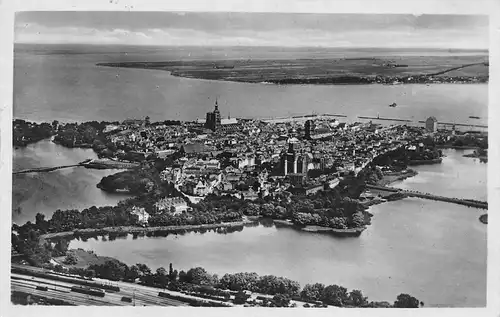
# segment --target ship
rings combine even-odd
[[[480,117],[476,116],[469,116],[470,119],[480,119]]]
[[[395,102],[391,104],[390,103],[389,107],[396,107],[397,105]]]

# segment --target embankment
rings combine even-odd
[[[326,233],[331,234],[335,236],[342,237],[356,237],[360,235],[367,227],[350,228],[346,229],[338,229],[327,227],[313,225],[301,226],[297,225],[292,222],[288,220],[273,220],[275,224],[293,227],[300,230],[308,232],[319,233]]]
[[[44,234],[40,236],[40,242],[42,243],[46,240],[61,238],[73,238],[79,235],[94,234],[103,235],[113,233],[137,233],[158,232],[177,233],[202,229],[213,229],[233,227],[243,226],[255,222],[249,219],[236,222],[232,222],[208,224],[194,225],[174,226],[152,227],[138,227],[130,226],[110,227],[94,229],[78,229],[71,231]]]
[[[437,159],[421,160],[409,160],[408,163],[409,166],[424,165],[436,164],[440,164],[442,162],[442,158],[435,158]]]
[[[377,182],[377,185],[384,186],[390,185],[391,184],[395,182],[404,180],[408,178],[416,176],[418,173],[417,171],[410,169],[407,170],[399,172],[389,172],[383,173],[383,177],[381,180]]]

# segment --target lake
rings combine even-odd
[[[266,50],[255,51],[218,49],[170,48],[154,49],[113,47],[77,46],[63,54],[53,46],[21,47],[16,44],[14,67],[14,117],[34,121],[54,121],[122,120],[128,118],[150,116],[153,122],[167,119],[190,120],[205,117],[205,113],[213,109],[214,99],[218,97],[222,116],[243,117],[265,117],[307,114],[312,112],[344,114],[352,121],[359,115],[423,120],[433,115],[440,121],[467,123],[470,115],[482,117],[476,123],[487,124],[488,84],[455,84],[383,86],[379,85],[325,86],[297,85],[283,86],[226,82],[179,78],[162,71],[97,67],[97,62],[196,59],[305,57],[360,56],[365,52],[289,52]],[[191,233],[163,238],[118,239],[109,241],[91,239],[86,242],[73,240],[70,247],[96,250],[97,254],[116,257],[130,265],[141,262],[153,268],[167,267],[171,261],[178,271],[201,265],[213,273],[253,271],[259,274],[275,274],[299,281],[302,285],[313,282],[336,283],[351,289],[359,289],[372,300],[394,301],[399,293],[410,293],[431,306],[484,306],[486,302],[486,226],[477,221],[482,210],[445,203],[412,198],[371,207],[372,225],[358,238],[337,238],[326,235],[298,231],[291,228],[278,228],[271,224],[247,227],[242,231],[224,235],[215,233]],[[104,193],[95,187],[101,178],[117,171],[90,170],[78,167],[45,173],[13,175],[13,206],[22,208],[22,214],[13,214],[13,222],[33,221],[37,211],[49,216],[57,209],[80,208],[115,204],[127,196]],[[440,165],[416,167],[420,174],[395,186],[466,198],[486,199],[486,165],[470,158],[463,158],[463,151],[444,151],[447,156]],[[13,151],[14,170],[76,163],[96,155],[89,149],[66,149],[46,140]],[[395,109],[387,106],[394,102],[399,105]]]
[[[128,264],[145,263],[153,269],[163,266],[167,268],[170,262],[180,271],[201,265],[210,272],[219,274],[242,272],[253,272],[283,276],[299,281],[303,285],[314,282],[343,285],[349,289],[359,289],[372,300],[386,300],[392,302],[399,293],[409,293],[421,300],[428,306],[478,307],[486,305],[486,283],[487,227],[477,219],[484,211],[463,206],[414,198],[377,205],[369,208],[374,215],[371,226],[358,238],[338,238],[323,234],[303,232],[287,227],[277,227],[271,224],[246,227],[240,232],[221,234],[213,232],[203,233],[189,233],[164,237],[139,237],[135,239],[131,236],[110,241],[106,239],[72,240],[69,248],[80,248],[93,250],[98,254],[114,257]],[[421,173],[413,179],[406,180],[395,186],[418,189],[423,185],[426,191],[480,199],[486,198],[486,184],[480,181],[485,175],[486,165],[469,158],[462,159],[463,151],[445,150],[446,157],[440,165],[415,167]],[[455,176],[465,167],[477,172],[473,179]],[[453,178],[454,187],[443,191],[442,185]],[[435,175],[438,182],[428,176]]]
[[[88,169],[81,167],[74,167],[42,173],[13,174],[13,208],[21,207],[21,213],[12,211],[12,218],[14,223],[23,224],[27,221],[34,222],[36,213],[40,212],[48,218],[58,209],[82,209],[87,207],[96,206],[116,205],[121,200],[131,196],[126,195],[107,193],[95,187],[103,177],[119,172],[121,170],[102,170]],[[13,170],[17,171],[34,167],[52,167],[65,165],[76,164],[88,158],[96,159],[97,156],[92,149],[66,148],[47,140],[43,140],[25,147],[13,150]]]

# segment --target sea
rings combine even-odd
[[[264,118],[315,113],[345,114],[348,120],[357,120],[357,116],[389,116],[419,121],[434,115],[439,121],[487,124],[488,84],[379,85],[294,85],[284,86],[189,79],[171,76],[167,71],[97,67],[95,63],[118,61],[155,61],[200,59],[299,58],[358,57],[376,54],[381,56],[450,54],[445,51],[428,52],[403,50],[396,51],[378,50],[374,51],[322,49],[165,47],[67,45],[16,45],[14,67],[14,117],[38,122],[58,120],[62,122],[111,121],[150,116],[152,121],[169,120],[196,120],[212,109],[217,96],[223,116]],[[179,271],[201,265],[211,272],[219,274],[246,271],[284,276],[305,283],[317,282],[339,284],[351,289],[360,289],[371,300],[394,301],[399,293],[410,293],[431,307],[480,307],[486,305],[486,226],[477,219],[485,211],[447,203],[409,198],[371,207],[372,225],[358,238],[341,238],[277,227],[271,223],[245,228],[241,231],[227,234],[209,233],[190,233],[159,238],[91,239],[87,241],[73,240],[70,247],[95,250],[97,254],[116,257],[128,264],[145,263],[153,268],[168,267],[170,261]],[[49,216],[57,209],[79,209],[92,206],[112,205],[129,196],[103,193],[96,186],[101,178],[117,171],[87,169],[76,167],[46,173],[13,175],[13,210],[13,221],[20,224],[34,220],[37,211]],[[445,150],[443,164],[417,167],[419,175],[393,185],[448,196],[487,200],[487,164],[463,156],[471,151]],[[71,164],[96,156],[90,149],[66,149],[46,139],[26,147],[13,149],[13,170]],[[399,105],[395,109],[387,106],[394,102]],[[468,116],[481,117],[472,121]]]

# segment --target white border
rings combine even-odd
[[[368,314],[378,316],[424,315],[477,316],[500,316],[500,267],[499,258],[500,254],[499,233],[495,228],[500,222],[498,214],[500,187],[499,159],[500,149],[500,129],[494,124],[499,118],[500,57],[500,1],[490,0],[356,0],[222,0],[201,1],[197,0],[171,0],[167,1],[143,0],[95,0],[0,0],[0,177],[1,181],[0,202],[1,206],[0,241],[2,256],[0,263],[0,316],[96,316],[108,314],[123,314],[129,316],[159,314],[180,314],[184,316],[196,316],[202,314],[207,317],[242,314],[249,316],[276,315],[331,315],[364,316]],[[488,298],[487,308],[471,309],[430,308],[413,310],[381,309],[316,309],[216,308],[169,308],[145,307],[132,309],[124,307],[91,308],[87,307],[64,308],[56,307],[16,307],[10,305],[10,249],[12,144],[13,60],[13,33],[14,11],[87,11],[203,11],[275,12],[344,13],[482,14],[490,15],[490,72],[489,95],[489,131],[490,137],[488,171],[488,198],[490,207],[488,231]]]

